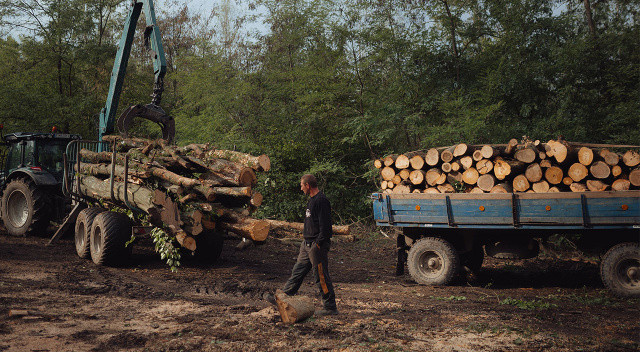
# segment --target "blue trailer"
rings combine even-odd
[[[417,283],[428,285],[447,285],[461,269],[476,270],[480,268],[485,255],[500,258],[533,258],[540,252],[537,238],[544,239],[554,234],[580,233],[578,247],[585,252],[604,254],[600,266],[600,272],[603,283],[616,294],[626,296],[640,296],[640,190],[617,192],[549,193],[489,193],[481,194],[459,193],[437,194],[416,193],[408,194],[390,194],[376,193],[372,194],[374,218],[378,226],[393,226],[402,228],[403,234],[398,237],[398,257],[399,269],[403,269],[405,261],[410,274]]]

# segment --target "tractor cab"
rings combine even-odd
[[[29,133],[19,132],[9,134],[3,137],[5,144],[7,147],[5,161],[0,176],[0,180],[3,184],[7,178],[17,171],[26,173],[39,180],[33,180],[37,183],[41,180],[48,185],[62,183],[63,165],[63,154],[68,143],[74,140],[82,139],[79,135],[52,133]]]

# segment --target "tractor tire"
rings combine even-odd
[[[85,208],[78,214],[75,226],[75,246],[78,256],[85,259],[90,258],[90,235],[94,218],[99,214],[106,211],[105,209],[98,207]]]
[[[407,263],[410,275],[417,283],[425,285],[447,285],[452,281],[458,272],[460,265],[460,258],[455,248],[447,241],[443,239],[434,237],[427,237],[417,241],[410,249],[408,255]]]
[[[90,237],[90,247],[91,257],[94,263],[98,265],[115,266],[121,264],[127,260],[130,254],[130,249],[125,246],[126,242],[131,238],[131,234],[132,226],[129,217],[124,214],[110,211],[106,211],[97,215],[93,220]]]
[[[600,272],[601,278],[605,286],[616,295],[624,297],[640,296],[640,244],[628,242],[618,244],[609,249],[604,256],[600,264]]]
[[[47,206],[48,199],[47,194],[37,187],[30,179],[16,178],[8,183],[3,193],[1,202],[2,214],[2,219],[9,234],[15,236],[25,236],[37,234],[41,234],[45,231],[51,220],[51,213]]]
[[[222,233],[215,231],[204,231],[204,232],[195,237],[196,243],[196,249],[194,253],[194,259],[202,263],[213,264],[220,258],[223,248],[223,244],[224,242]]]

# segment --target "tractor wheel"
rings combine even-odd
[[[600,264],[600,272],[601,278],[606,287],[615,294],[621,296],[640,296],[640,245],[636,243],[627,242],[629,243],[621,243],[613,247],[606,252]]]
[[[99,214],[94,218],[91,230],[90,239],[90,247],[91,257],[94,262],[99,265],[115,266],[125,261],[130,256],[130,249],[125,246],[126,242],[130,239],[132,226],[129,217],[124,214],[110,211],[106,211]]]
[[[93,222],[95,217],[99,214],[105,211],[105,209],[98,207],[85,208],[78,214],[75,226],[75,245],[78,256],[85,259],[90,257],[90,235]]]
[[[8,183],[4,191],[2,197],[2,218],[8,233],[15,236],[24,236],[31,235],[45,231],[50,221],[50,212],[47,208],[47,198],[46,193],[41,190],[30,179],[17,178]]]
[[[425,285],[446,285],[450,283],[458,272],[460,261],[459,256],[455,248],[447,241],[440,238],[432,237],[427,237],[417,241],[410,249],[408,255],[408,267],[410,275],[417,283]]]
[[[222,233],[215,231],[206,231],[195,237],[196,241],[196,249],[194,255],[195,259],[201,262],[211,264],[215,263],[221,255],[223,247],[223,237]]]

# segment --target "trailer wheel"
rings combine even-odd
[[[93,221],[90,237],[90,247],[91,257],[95,264],[113,266],[122,263],[130,255],[130,249],[126,248],[125,244],[131,235],[131,220],[124,214],[110,211],[106,211],[97,215]]]
[[[105,209],[98,207],[85,208],[78,214],[75,226],[75,246],[78,256],[85,259],[90,257],[90,235],[94,218],[99,214],[105,211]]]
[[[196,249],[194,255],[195,259],[201,262],[212,264],[218,260],[222,252],[224,239],[222,233],[217,231],[206,231],[194,237],[196,240]]]
[[[47,195],[33,183],[30,179],[17,178],[9,182],[2,195],[2,219],[9,234],[15,236],[23,236],[32,235],[44,231],[49,225],[51,214],[47,206]]]
[[[601,278],[606,287],[615,294],[621,296],[640,296],[640,247],[638,243],[621,243],[609,249],[603,258],[600,265],[600,272]]]
[[[417,241],[410,249],[408,255],[408,267],[410,275],[417,283],[425,285],[448,285],[453,279],[458,271],[460,260],[457,252],[453,246],[447,241],[440,238],[431,237],[427,237]]]

